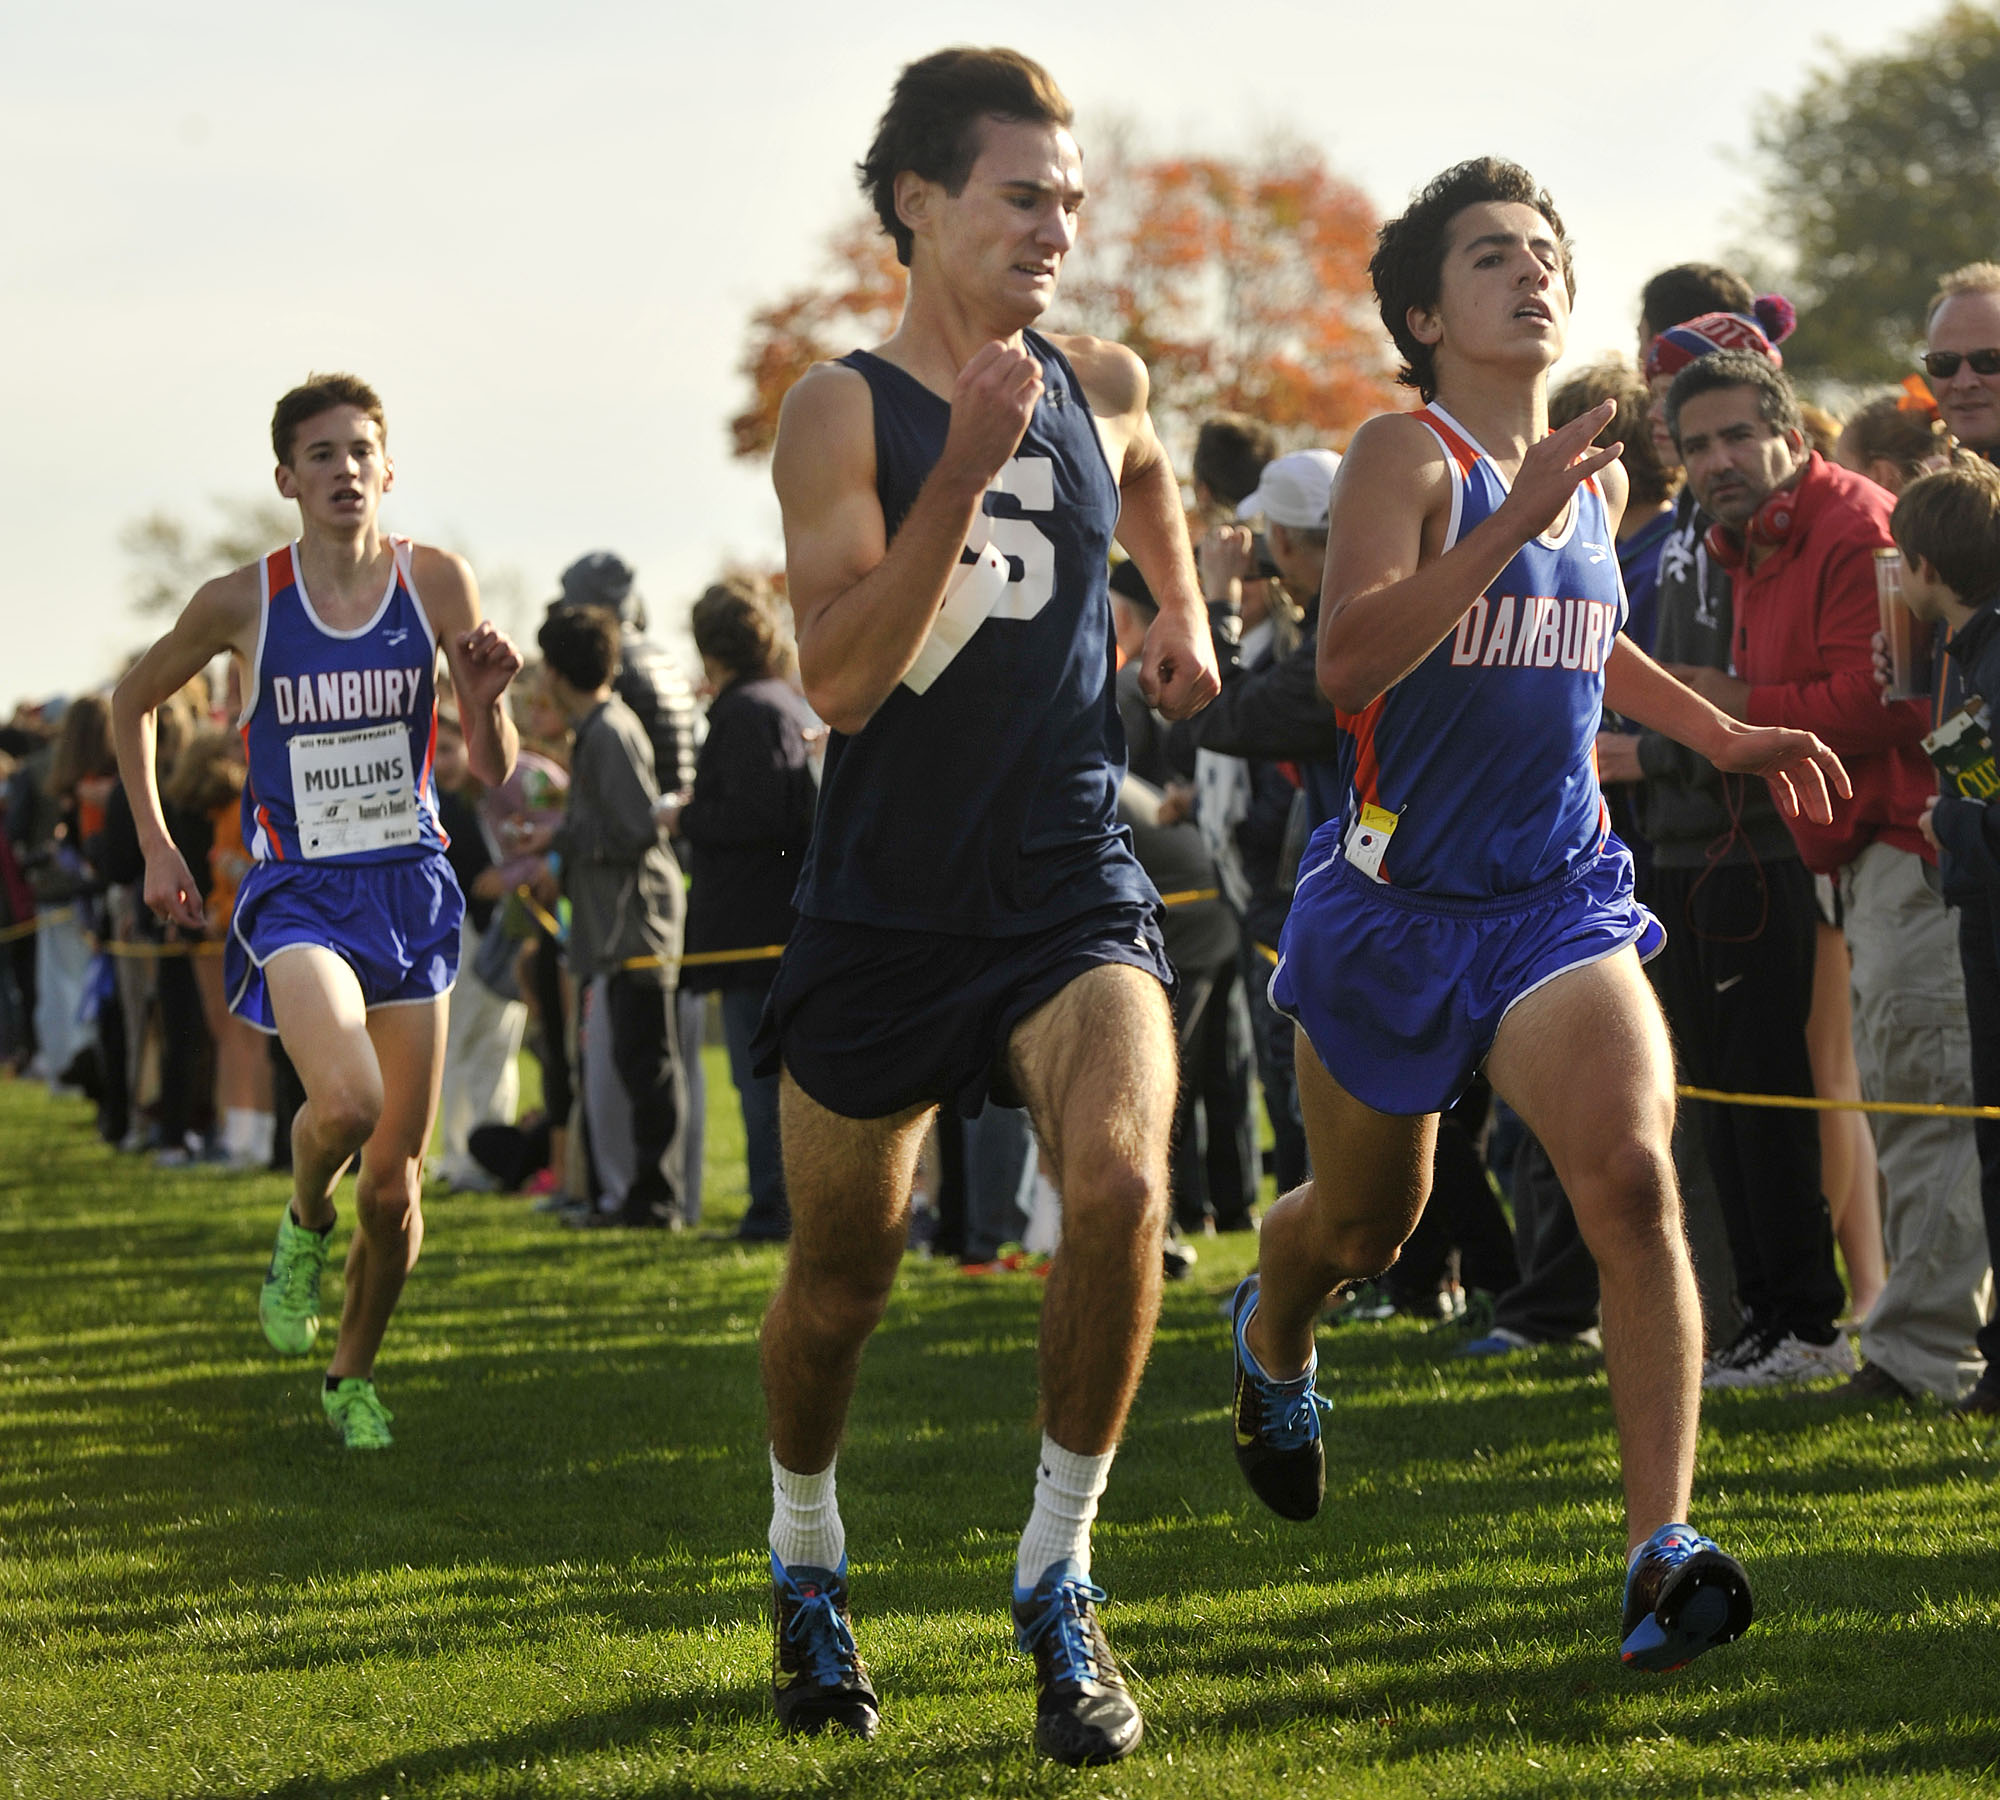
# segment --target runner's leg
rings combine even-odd
[[[423,1235],[420,1199],[423,1161],[436,1116],[447,1033],[448,995],[431,1002],[380,1007],[367,1016],[367,1032],[378,1061],[386,1097],[375,1129],[362,1149],[356,1187],[357,1223],[348,1251],[340,1335],[328,1376],[369,1378],[386,1327],[420,1251]]]
[[[1438,1116],[1379,1114],[1346,1092],[1326,1069],[1303,1031],[1295,1035],[1297,1087],[1314,1177],[1273,1204],[1264,1218],[1259,1243],[1257,1306],[1245,1334],[1261,1369],[1276,1381],[1300,1376],[1312,1359],[1314,1323],[1328,1295],[1344,1282],[1378,1274],[1390,1266],[1419,1219],[1430,1187]]]
[[[882,1315],[905,1244],[907,1208],[916,1161],[932,1109],[922,1106],[878,1120],[855,1120],[832,1113],[812,1100],[786,1072],[781,1078],[780,1117],[786,1189],[792,1209],[792,1232],[783,1276],[766,1314],[761,1333],[761,1361],[772,1448],[782,1467],[806,1475],[831,1465],[847,1415],[862,1349]]]
[[[1009,1048],[1012,1073],[1051,1160],[1063,1204],[1063,1236],[1048,1277],[1040,1339],[1040,1386],[1045,1431],[1071,1453],[1096,1456],[1114,1449],[1144,1365],[1159,1307],[1162,1272],[1161,1250],[1168,1206],[1168,1139],[1175,1106],[1175,1049],[1171,1011],[1158,979],[1128,964],[1102,964],[1072,981],[1018,1025]]]
[[[1505,1015],[1487,1069],[1494,1085],[1547,1149],[1600,1271],[1605,1361],[1620,1438],[1630,1547],[1637,1547],[1664,1524],[1686,1520],[1691,1493],[1701,1365],[1701,1313],[1684,1234],[1671,1153],[1674,1107],[1673,1062],[1663,1019],[1635,952],[1628,948],[1603,961],[1568,972],[1525,997]]]
[[[300,1226],[321,1231],[334,1220],[333,1190],[345,1168],[375,1130],[384,1108],[383,1074],[369,1032],[364,995],[350,966],[332,951],[316,946],[297,946],[274,954],[264,972],[273,1015],[307,1097],[293,1122],[294,1213]]]

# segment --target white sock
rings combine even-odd
[[[773,1449],[770,1457],[773,1481],[773,1515],[768,1538],[771,1551],[786,1568],[807,1565],[837,1572],[845,1552],[845,1535],[837,1504],[834,1462],[815,1474],[801,1474],[781,1466]]]
[[[252,1109],[231,1107],[225,1111],[221,1141],[223,1150],[233,1157],[246,1157],[253,1147],[257,1115]]]
[[[257,1162],[268,1166],[273,1155],[275,1139],[275,1117],[270,1112],[251,1112],[250,1152]]]
[[[1065,1450],[1044,1433],[1031,1515],[1023,1534],[1017,1557],[1015,1588],[1018,1595],[1028,1594],[1051,1565],[1066,1559],[1076,1565],[1078,1573],[1087,1578],[1091,1569],[1090,1528],[1107,1483],[1115,1451],[1088,1456]]]

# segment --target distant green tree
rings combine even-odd
[[[1958,1],[1888,54],[1849,57],[1812,73],[1803,92],[1758,130],[1758,148],[1766,169],[1765,219],[1771,234],[1795,258],[1790,290],[1802,320],[1784,355],[1803,372],[1860,380],[1901,375],[1924,332],[1924,309],[1939,274],[1969,262],[2000,258],[2000,7]]]
[[[170,513],[155,512],[126,525],[119,534],[120,546],[130,561],[135,610],[151,613],[177,611],[203,582],[252,561],[298,534],[298,518],[295,508],[277,498],[219,499],[213,503],[223,522],[206,534]]]

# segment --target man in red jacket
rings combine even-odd
[[[1784,376],[1760,356],[1726,351],[1689,364],[1668,393],[1665,412],[1697,500],[1717,523],[1708,548],[1733,571],[1736,673],[1676,671],[1721,708],[1750,723],[1811,728],[1839,753],[1854,783],[1851,800],[1834,799],[1831,823],[1788,819],[1807,866],[1837,884],[1840,918],[1853,958],[1854,1032],[1865,1093],[1877,1100],[1971,1103],[1968,1027],[1954,934],[1919,821],[1937,782],[1919,742],[1930,724],[1923,702],[1882,703],[1874,677],[1871,640],[1879,625],[1874,551],[1889,547],[1892,495],[1808,451],[1795,396]],[[1883,1115],[1876,1119],[1891,1277],[1861,1330],[1863,1366],[1836,1394],[1902,1400],[1924,1390],[1955,1402],[1980,1372],[1973,1338],[1984,1320],[1989,1277],[1971,1128],[1964,1121]]]

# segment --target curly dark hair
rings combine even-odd
[[[895,180],[905,169],[940,184],[953,196],[962,191],[982,146],[978,127],[984,118],[1069,126],[1074,116],[1069,102],[1043,67],[1012,49],[957,47],[939,51],[908,65],[901,73],[865,159],[856,167],[860,186],[895,245],[900,263],[909,265],[913,236],[897,214]]]
[[[1405,363],[1396,376],[1399,384],[1416,388],[1426,403],[1437,394],[1433,349],[1417,340],[1408,327],[1409,311],[1434,307],[1438,300],[1451,223],[1467,207],[1488,202],[1528,204],[1544,217],[1557,238],[1564,281],[1573,301],[1575,289],[1571,244],[1552,200],[1523,167],[1502,159],[1486,156],[1457,164],[1431,181],[1401,216],[1382,225],[1369,269],[1382,319]]]

